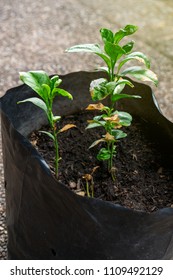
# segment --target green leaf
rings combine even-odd
[[[133,87],[133,85],[129,80],[123,79],[118,80],[120,81],[109,82],[105,85],[107,89],[108,92],[112,95],[118,94],[121,93],[121,92],[125,86],[126,85],[130,85],[128,86]]]
[[[121,81],[120,79],[117,83],[116,81],[116,85],[113,92],[113,95],[121,93],[125,86],[126,85],[131,86],[129,87],[134,87],[134,86],[129,80],[123,79]]]
[[[92,92],[92,100],[95,101],[102,100],[106,98],[109,94],[107,91],[106,87],[104,86],[99,86],[101,87],[94,88],[94,90]]]
[[[95,121],[99,121],[105,114],[101,115],[99,115],[94,117],[93,120]]]
[[[100,31],[102,39],[104,43],[107,41],[113,43],[114,43],[114,35],[112,31],[108,29],[102,28]]]
[[[99,152],[97,156],[97,159],[101,161],[108,160],[111,158],[111,154],[110,151],[105,148],[102,148]]]
[[[105,83],[105,87],[106,87],[108,93],[111,94],[112,94],[116,86],[116,82],[115,81],[113,82],[109,82]]]
[[[141,96],[134,95],[130,95],[121,93],[119,94],[115,94],[111,96],[111,101],[114,102],[115,102],[121,99],[126,98],[141,98]]]
[[[125,54],[124,50],[118,45],[110,43],[111,42],[106,42],[105,44],[105,48],[104,46],[105,51],[111,59],[114,63],[115,62],[124,54]]]
[[[129,42],[122,47],[122,48],[125,52],[126,54],[130,53],[133,48],[134,44],[134,41],[131,41]]]
[[[132,60],[134,59],[140,61],[138,62],[144,63],[147,68],[150,68],[150,62],[146,55],[142,54],[144,53],[138,52],[134,52],[130,54],[125,57],[120,63],[118,67],[118,71],[127,61]]]
[[[59,88],[57,88],[56,90],[56,94],[57,93],[72,100],[73,98],[73,97],[70,93],[63,89]]]
[[[54,141],[55,141],[54,135],[46,131],[38,131],[40,132],[47,135],[48,136]]]
[[[51,86],[51,90],[52,90],[60,85],[62,81],[59,77],[60,76],[57,75],[53,76],[50,80]]]
[[[66,52],[89,52],[96,53],[100,53],[102,52],[99,45],[97,44],[79,44],[81,45],[76,45],[71,47],[66,50]]]
[[[133,25],[127,25],[123,28],[125,29],[120,29],[119,31],[115,33],[114,37],[114,41],[117,45],[118,44],[120,40],[126,36],[127,36],[131,35],[137,31],[138,27]]]
[[[28,72],[21,72],[19,73],[20,77],[21,80],[35,91],[38,95],[44,99],[45,95],[43,84],[45,84],[50,85],[50,81],[49,76],[45,73],[47,72],[41,71],[30,71]]]
[[[95,54],[101,57],[104,61],[108,67],[109,70],[111,67],[111,61],[109,57],[105,54],[104,53],[100,53],[96,52]],[[109,71],[108,72],[109,74]]]
[[[103,126],[104,127],[106,123],[105,121],[94,121],[90,123],[89,123],[87,127],[85,128],[87,129],[96,128],[94,127],[99,127]]]
[[[32,103],[43,110],[44,110],[47,115],[48,115],[48,112],[47,107],[45,102],[39,98],[35,97],[31,97],[33,98],[30,98],[17,102],[17,104],[28,102],[31,102]]]
[[[158,81],[157,77],[155,73],[148,69],[144,69],[140,67],[136,66],[132,67],[130,67],[126,69],[122,72],[119,74],[122,76],[129,75],[134,77],[139,80],[144,81],[152,81],[156,86],[158,85]]]
[[[123,138],[124,138],[128,135],[125,133],[121,130],[116,129],[115,131],[114,129],[111,131],[113,136],[114,136],[116,140]]]
[[[46,102],[48,100],[50,96],[51,90],[50,86],[46,84],[44,84],[42,85],[43,91],[42,90],[43,95],[42,97]]]
[[[120,119],[119,123],[123,126],[130,126],[132,121],[132,117],[129,113],[121,111],[117,111],[114,113],[118,114],[119,119]]]

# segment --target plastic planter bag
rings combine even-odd
[[[32,146],[26,136],[35,129],[39,129],[46,121],[44,113],[34,105],[28,102],[21,106],[17,105],[17,101],[33,96],[33,91],[24,85],[8,90],[1,100],[2,134],[3,151],[6,193],[8,240],[8,259],[22,259],[120,259],[128,260],[151,259],[173,259],[173,208],[165,208],[150,214],[144,212],[131,210],[114,204],[96,199],[90,199],[76,195],[63,185],[53,178],[47,165],[40,155]],[[173,124],[163,117],[156,104],[150,88],[146,85],[135,83],[135,89],[128,88],[128,92],[142,96],[141,101],[133,99],[119,103],[120,108],[126,106],[125,110],[138,116],[148,122],[148,132],[152,138],[159,139],[159,149],[173,165]],[[100,73],[77,72],[62,76],[64,88],[73,94],[75,100],[71,103],[62,98],[54,108],[60,110],[60,115],[71,114],[86,107],[90,101],[88,91],[90,81],[99,77]]]

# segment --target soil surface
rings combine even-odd
[[[147,140],[142,129],[143,125],[138,123],[134,119],[132,125],[124,130],[129,136],[117,142],[117,153],[114,159],[114,165],[116,168],[116,180],[113,181],[107,169],[107,161],[101,162],[96,159],[96,155],[103,144],[100,144],[91,149],[87,149],[94,141],[100,138],[105,132],[101,129],[96,128],[85,130],[87,120],[92,119],[93,115],[87,112],[82,112],[79,114],[63,117],[58,127],[60,129],[66,124],[72,123],[77,126],[59,134],[59,152],[62,159],[59,164],[59,180],[67,186],[73,191],[80,195],[86,195],[86,174],[92,174],[94,189],[94,197],[105,200],[137,210],[152,212],[165,207],[173,207],[173,167],[167,167],[163,161],[160,153],[158,153],[155,145]],[[54,167],[54,147],[52,141],[48,136],[37,131],[33,131],[29,138],[31,142],[43,157],[49,165],[53,175],[55,176]],[[39,130],[49,130],[49,127],[43,127]],[[92,181],[87,181],[91,185]]]

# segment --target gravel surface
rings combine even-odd
[[[100,41],[99,29],[103,27],[110,28],[116,31],[119,28],[131,23],[139,26],[139,31],[132,37],[136,42],[136,49],[143,52],[152,58],[151,61],[152,69],[157,73],[160,82],[158,88],[154,90],[156,97],[164,115],[173,122],[173,81],[172,77],[173,61],[173,0],[128,0],[124,1],[120,0],[99,0],[95,1],[91,0],[44,0],[40,1],[28,0],[19,1],[17,0],[1,0],[0,3],[0,53],[1,57],[0,62],[0,96],[2,96],[8,88],[21,84],[18,75],[18,71],[23,71],[43,69],[50,74],[64,74],[70,72],[81,70],[92,70],[100,61],[97,57],[86,54],[70,54],[64,53],[65,49],[75,44],[84,43],[95,43]],[[7,253],[6,248],[7,236],[5,221],[5,197],[3,183],[2,148],[0,141],[0,259],[7,259]]]

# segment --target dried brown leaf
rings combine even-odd
[[[72,127],[76,127],[76,125],[72,124],[68,124],[66,125],[58,131],[61,132],[63,132],[68,130],[69,129],[74,128]]]

